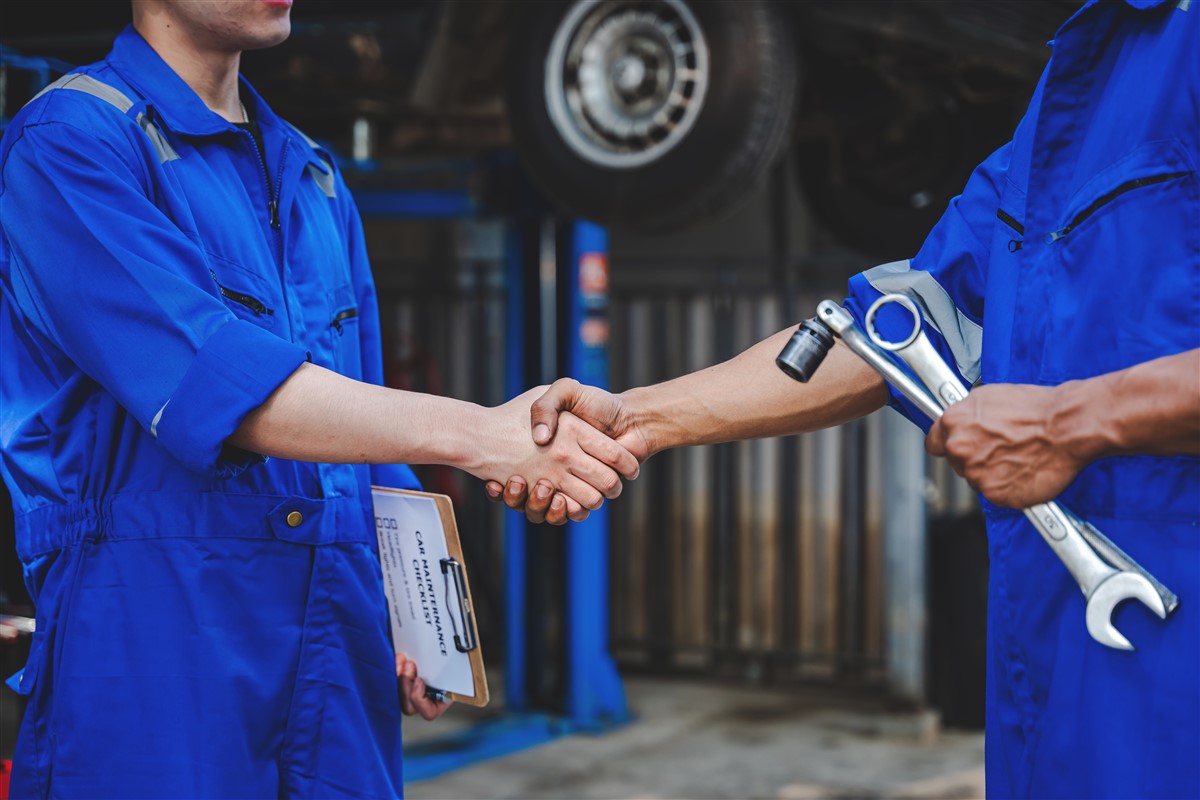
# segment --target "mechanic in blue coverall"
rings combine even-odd
[[[288,35],[290,0],[133,2],[134,17],[105,60],[63,77],[14,117],[0,148],[0,455],[15,507],[18,550],[38,612],[29,662],[13,684],[30,698],[14,757],[13,798],[395,797],[401,793],[400,711],[435,718],[446,706],[427,699],[414,665],[393,653],[376,556],[369,485],[416,486],[406,463],[443,463],[487,479],[523,473],[546,478],[573,499],[562,510],[579,517],[621,489],[617,471],[636,474],[636,459],[578,419],[560,447],[536,447],[527,434],[530,395],[496,408],[382,388],[378,313],[359,217],[329,154],[279,118],[238,74],[240,51],[277,44]]]
[[[1052,44],[1052,56],[1014,138],[980,165],[912,260],[877,267],[852,278],[846,307],[858,318],[881,292],[906,292],[924,308],[936,346],[975,390],[928,432],[927,450],[945,457],[982,493],[990,544],[986,746],[986,789],[991,797],[1200,798],[1200,406],[1200,5],[1190,0],[1090,2],[1061,27]],[[666,448],[800,432],[845,422],[889,403],[922,425],[928,422],[840,343],[809,385],[795,384],[773,365],[792,332],[789,328],[728,362],[669,382],[615,396],[562,381],[534,405],[534,434],[540,442],[552,435],[558,409],[569,409],[612,434],[643,459]],[[1134,602],[1117,609],[1114,623],[1138,648],[1131,653],[1105,648],[1087,636],[1083,596],[1062,564],[1017,509],[1058,497],[1108,535],[1181,597],[1180,609],[1164,622]],[[547,514],[545,501],[525,501],[525,480],[504,488],[505,501],[539,519]]]

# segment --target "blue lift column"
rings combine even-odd
[[[525,627],[526,611],[526,520],[523,514],[506,510],[504,519],[505,671],[505,706],[511,712],[525,712],[528,708],[526,689],[526,665],[527,659]],[[505,356],[506,394],[511,398],[527,389],[526,340],[527,286],[526,254],[517,231],[510,225],[506,243],[506,301]]]
[[[560,534],[566,538],[564,589],[565,647],[563,693],[554,708],[538,707],[528,694],[528,679],[541,664],[531,664],[529,627],[531,608],[528,578],[530,546],[529,526],[521,513],[505,513],[505,713],[459,731],[405,748],[405,781],[423,780],[481,761],[519,751],[575,731],[597,731],[630,719],[625,697],[609,648],[608,511],[604,507],[583,523],[572,523]],[[506,257],[507,313],[505,353],[508,396],[520,394],[536,383],[563,374],[606,389],[608,382],[608,237],[604,228],[585,222],[562,223],[543,217],[538,235],[532,235],[529,217],[510,220]],[[419,219],[467,219],[479,211],[465,189],[443,191],[374,190],[363,187],[353,193],[364,217]]]
[[[630,719],[624,691],[609,649],[609,508],[607,504],[580,523],[568,523],[566,596],[567,604],[567,709],[570,720],[578,729],[595,731]],[[560,340],[565,342],[568,375],[585,384],[609,388],[609,275],[607,230],[590,222],[576,221],[570,227],[567,271],[568,322]]]

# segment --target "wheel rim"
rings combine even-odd
[[[584,160],[608,168],[633,168],[653,161],[679,144],[695,124],[706,94],[709,57],[708,46],[690,9],[680,0],[583,0],[572,7],[556,31],[546,60],[544,92],[550,120],[569,147]]]

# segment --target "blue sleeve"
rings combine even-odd
[[[384,385],[381,325],[377,295],[367,252],[361,217],[345,184],[339,180],[338,193],[344,204],[344,223],[348,232],[350,266],[359,312],[359,330],[363,381],[377,385]],[[421,484],[410,467],[404,464],[373,464],[371,468],[371,484],[396,488],[421,490]]]
[[[984,300],[990,245],[1002,188],[1008,168],[1012,144],[1000,148],[975,169],[962,194],[954,198],[913,259],[882,265],[852,277],[849,283],[849,296],[843,304],[862,326],[867,309],[878,297],[888,293],[903,293],[914,299],[926,319],[925,331],[944,359],[953,367],[968,387],[979,382],[982,347]],[[899,340],[908,332],[909,322],[901,311],[893,318],[882,312],[876,318],[876,326],[883,335]],[[890,405],[926,430],[931,426],[929,419],[889,384]]]
[[[188,468],[226,478],[263,458],[224,445],[245,416],[259,405],[307,358],[304,349],[233,315],[219,298],[203,252],[151,200],[145,170],[101,138],[62,122],[27,126],[4,162],[0,214],[11,257],[11,277],[14,299],[28,323],[41,331],[85,374],[112,395],[155,440]]]

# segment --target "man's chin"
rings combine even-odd
[[[289,38],[291,30],[290,21],[285,20],[285,24],[270,31],[256,32],[247,32],[243,40],[239,42],[239,49],[244,51],[265,49],[281,44]]]

